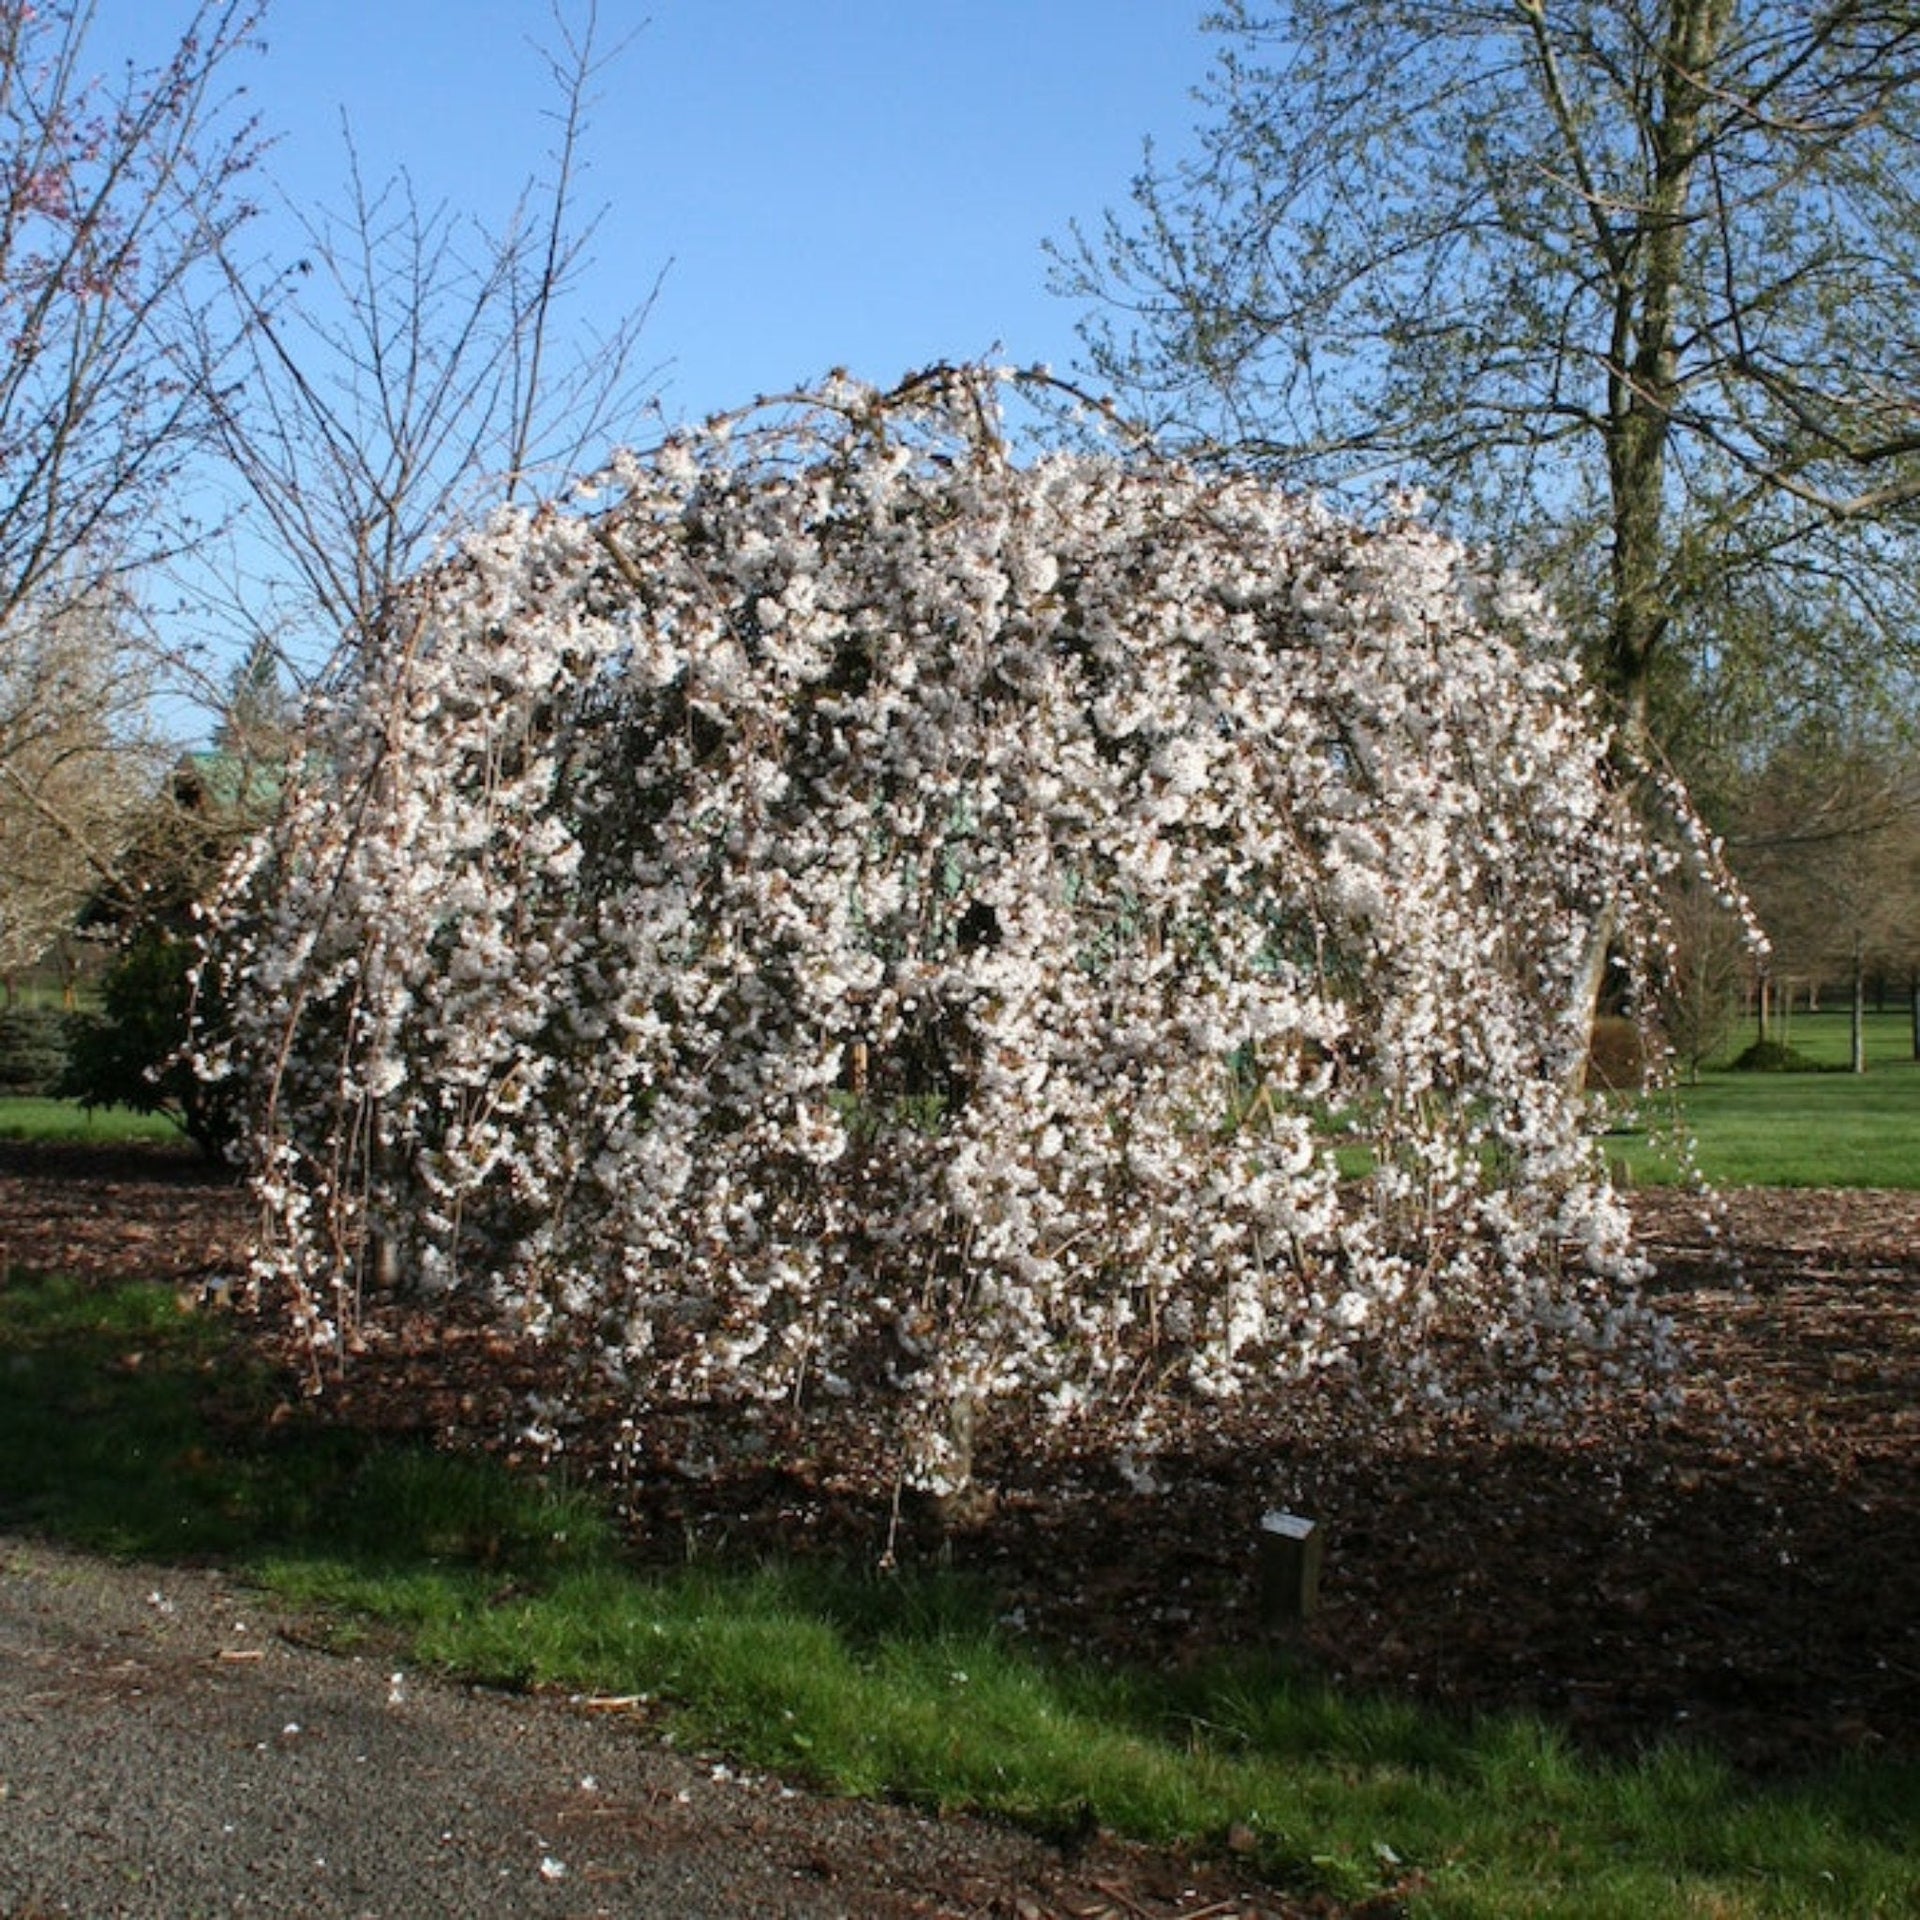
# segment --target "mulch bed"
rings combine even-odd
[[[1002,1434],[988,1463],[998,1498],[960,1523],[897,1507],[849,1465],[703,1447],[689,1429],[662,1428],[623,1483],[639,1548],[681,1559],[692,1539],[718,1552],[936,1555],[984,1574],[1001,1594],[1010,1628],[1101,1653],[1183,1662],[1269,1638],[1256,1590],[1254,1542],[1260,1513],[1278,1505],[1314,1517],[1329,1541],[1319,1613],[1289,1633],[1316,1667],[1344,1685],[1406,1693],[1461,1713],[1528,1708],[1596,1751],[1625,1752],[1665,1738],[1702,1742],[1757,1773],[1793,1773],[1855,1750],[1920,1757],[1920,1194],[1767,1191],[1728,1195],[1717,1234],[1688,1198],[1652,1191],[1634,1199],[1664,1301],[1692,1354],[1678,1411],[1659,1421],[1632,1395],[1552,1434],[1440,1420],[1331,1446],[1278,1405],[1150,1464],[1163,1487],[1143,1493],[1102,1459],[1040,1461],[1027,1435]],[[138,1273],[192,1291],[244,1265],[250,1221],[243,1195],[182,1156],[0,1147],[0,1263],[101,1278]],[[440,1316],[421,1314],[372,1346],[320,1403],[325,1417],[508,1449],[517,1443],[517,1393],[540,1380],[542,1360]],[[591,1456],[601,1442],[583,1430],[569,1444]]]

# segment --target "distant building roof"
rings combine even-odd
[[[181,805],[193,810],[238,814],[269,814],[278,804],[286,784],[287,768],[284,760],[217,749],[186,753],[177,764],[173,777],[174,794]]]

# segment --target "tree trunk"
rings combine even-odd
[[[1866,1072],[1865,1042],[1865,979],[1863,941],[1857,932],[1853,946],[1851,1008],[1851,1071],[1858,1076]]]
[[[1699,148],[1697,131],[1709,97],[1702,80],[1727,29],[1731,0],[1682,0],[1669,19],[1662,99],[1648,129],[1654,148],[1652,189],[1631,246],[1614,237],[1604,248],[1612,278],[1606,419],[1603,431],[1609,490],[1611,609],[1604,641],[1602,679],[1615,708],[1616,761],[1629,805],[1651,754],[1651,673],[1671,620],[1671,518],[1666,475],[1678,396],[1678,341],[1686,234]],[[1615,924],[1611,909],[1600,916],[1577,988],[1592,1028]],[[1572,1083],[1584,1085],[1584,1053]]]
[[[1573,988],[1571,1057],[1566,1064],[1566,1084],[1575,1098],[1585,1092],[1592,1053],[1592,1037],[1596,1024],[1614,926],[1614,912],[1610,909],[1603,911],[1588,932],[1588,942]]]
[[[1678,344],[1686,239],[1699,151],[1699,125],[1709,97],[1704,81],[1729,24],[1731,0],[1685,0],[1673,8],[1668,25],[1660,103],[1649,125],[1653,170],[1649,199],[1636,214],[1634,244],[1613,253],[1613,312],[1605,435],[1610,493],[1612,609],[1606,641],[1605,675],[1616,704],[1621,743],[1631,760],[1645,756],[1650,736],[1651,669],[1670,622],[1671,515],[1666,480],[1675,406],[1679,397]]]

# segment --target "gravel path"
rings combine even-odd
[[[380,1656],[341,1657],[302,1645],[266,1599],[210,1573],[107,1563],[0,1538],[0,1917],[140,1920],[238,1914],[288,1920],[429,1920],[429,1916],[674,1916],[1011,1916],[1284,1915],[1274,1896],[1194,1879],[1177,1863],[1103,1843],[1073,1857],[1000,1827],[814,1796],[661,1746],[629,1721],[557,1700],[490,1693],[393,1671]]]

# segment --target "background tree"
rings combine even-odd
[[[85,598],[62,583],[45,598],[45,612],[16,606],[0,651],[0,975],[9,979],[39,962],[88,901],[119,882],[126,845],[159,780],[164,758],[146,712],[153,665],[110,585],[96,585]]]
[[[1634,747],[1660,732],[1689,687],[1759,684],[1743,663],[1805,640],[1809,666],[1843,638],[1849,679],[1912,664],[1920,376],[1920,13],[1890,0],[1509,0],[1289,0],[1273,7],[1228,0],[1211,22],[1224,44],[1202,98],[1208,115],[1197,159],[1168,171],[1148,162],[1127,215],[1061,253],[1061,286],[1100,302],[1086,332],[1094,362],[1148,418],[1308,483],[1349,488],[1392,480],[1430,487],[1454,525],[1552,580]]]
[[[208,1154],[224,1152],[237,1135],[240,1087],[202,1081],[187,1051],[195,1018],[204,1032],[218,1032],[222,1015],[210,997],[197,999],[194,972],[204,927],[200,915],[228,862],[271,820],[299,754],[301,737],[271,649],[261,647],[234,669],[211,751],[181,756],[167,780],[151,782],[125,810],[125,841],[111,886],[96,892],[88,913],[94,934],[112,938],[113,954],[100,983],[100,1004],[66,1021],[65,1067],[54,1090],[89,1107],[114,1106],[167,1115]]]
[[[1737,916],[1728,910],[1718,889],[1693,875],[1677,874],[1669,878],[1665,891],[1671,943],[1658,979],[1659,1038],[1669,1046],[1678,1065],[1692,1079],[1704,1063],[1720,1051],[1732,1033],[1745,992],[1752,985],[1759,959]],[[1645,1036],[1634,1028],[1644,1053]]]
[[[255,261],[228,245],[221,259],[239,315],[240,349],[230,354],[218,332],[203,340],[201,379],[222,455],[242,485],[244,523],[260,533],[279,571],[274,592],[244,598],[248,645],[296,634],[350,659],[398,603],[398,588],[488,507],[524,498],[604,458],[615,429],[628,434],[646,384],[634,361],[649,302],[601,336],[562,326],[563,311],[585,262],[595,222],[577,215],[592,87],[619,49],[601,46],[595,5],[572,13],[555,6],[553,45],[537,50],[553,91],[555,138],[545,167],[498,230],[446,205],[422,207],[404,171],[379,185],[366,179],[349,129],[343,206],[293,211],[301,235],[295,259]]]
[[[137,627],[135,581],[183,538],[174,488],[191,453],[198,406],[184,355],[188,309],[209,291],[206,275],[246,212],[238,190],[253,153],[251,129],[231,113],[223,75],[253,33],[253,6],[216,0],[191,9],[172,53],[150,72],[127,66],[112,83],[93,79],[89,45],[95,10],[83,0],[0,0],[0,967],[30,963],[115,864],[126,815],[149,791],[154,772],[141,706],[154,676]]]
[[[277,650],[263,639],[258,639],[230,677],[224,708],[212,737],[214,750],[250,768],[283,766],[293,750],[298,723],[296,704],[285,686]]]
[[[1920,774],[1911,751],[1874,734],[1840,734],[1830,727],[1807,727],[1756,765],[1737,800],[1730,846],[1774,938],[1773,979],[1789,993],[1796,983],[1811,997],[1827,987],[1844,986],[1854,1013],[1853,1068],[1864,1071],[1862,1018],[1869,976],[1904,977],[1920,949]]]

